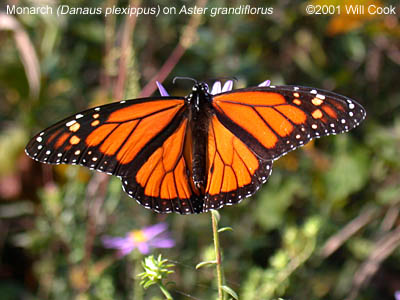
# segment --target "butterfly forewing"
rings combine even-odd
[[[131,173],[132,162],[138,155],[151,147],[151,142],[168,137],[164,134],[175,118],[183,113],[185,103],[183,98],[150,98],[114,103],[90,109],[63,120],[45,130],[34,137],[26,147],[26,151],[29,156],[40,162],[56,164],[64,163],[85,165],[90,168],[116,175],[123,176]]]
[[[216,95],[213,99],[213,105],[219,120],[232,132],[248,145],[256,154],[264,159],[273,160],[294,149],[305,144],[313,138],[345,132],[357,126],[365,117],[365,109],[355,101],[346,97],[330,92],[313,88],[290,86],[273,86],[269,87],[260,87],[237,90]]]

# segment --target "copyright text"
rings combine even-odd
[[[397,7],[392,5],[384,6],[377,5],[373,4],[368,5],[358,4],[331,5],[310,5],[312,4],[306,6],[305,10],[308,15],[331,15],[335,14],[340,15],[342,14],[347,15],[397,15]]]

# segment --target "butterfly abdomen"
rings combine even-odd
[[[209,96],[208,92],[203,89],[192,94],[191,104],[190,115],[191,133],[193,137],[192,170],[193,175],[192,178],[195,186],[203,195],[204,193],[207,180],[206,168],[207,162],[206,158],[207,156],[207,147],[209,124],[212,112],[210,103],[208,100]]]

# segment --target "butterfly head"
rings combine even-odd
[[[210,96],[208,84],[203,82],[199,82],[194,85],[192,89],[192,93],[190,94],[188,98],[189,102],[193,105],[197,112],[201,110],[201,106],[205,104],[204,103],[208,102],[208,100],[212,98]]]
[[[198,82],[200,83],[197,83],[193,86],[192,91],[195,92],[205,93],[209,93],[209,88],[207,83],[203,82]]]

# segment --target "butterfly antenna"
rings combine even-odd
[[[192,79],[194,78],[188,77],[176,76],[175,78],[174,76],[172,83],[175,84],[175,81],[179,79],[180,80],[190,80],[196,83],[195,84],[199,83],[196,81],[198,80]]]
[[[236,81],[234,82],[238,82],[238,80],[235,76],[231,76],[233,77],[230,77],[230,79]],[[229,78],[228,77],[228,79],[229,79]]]

